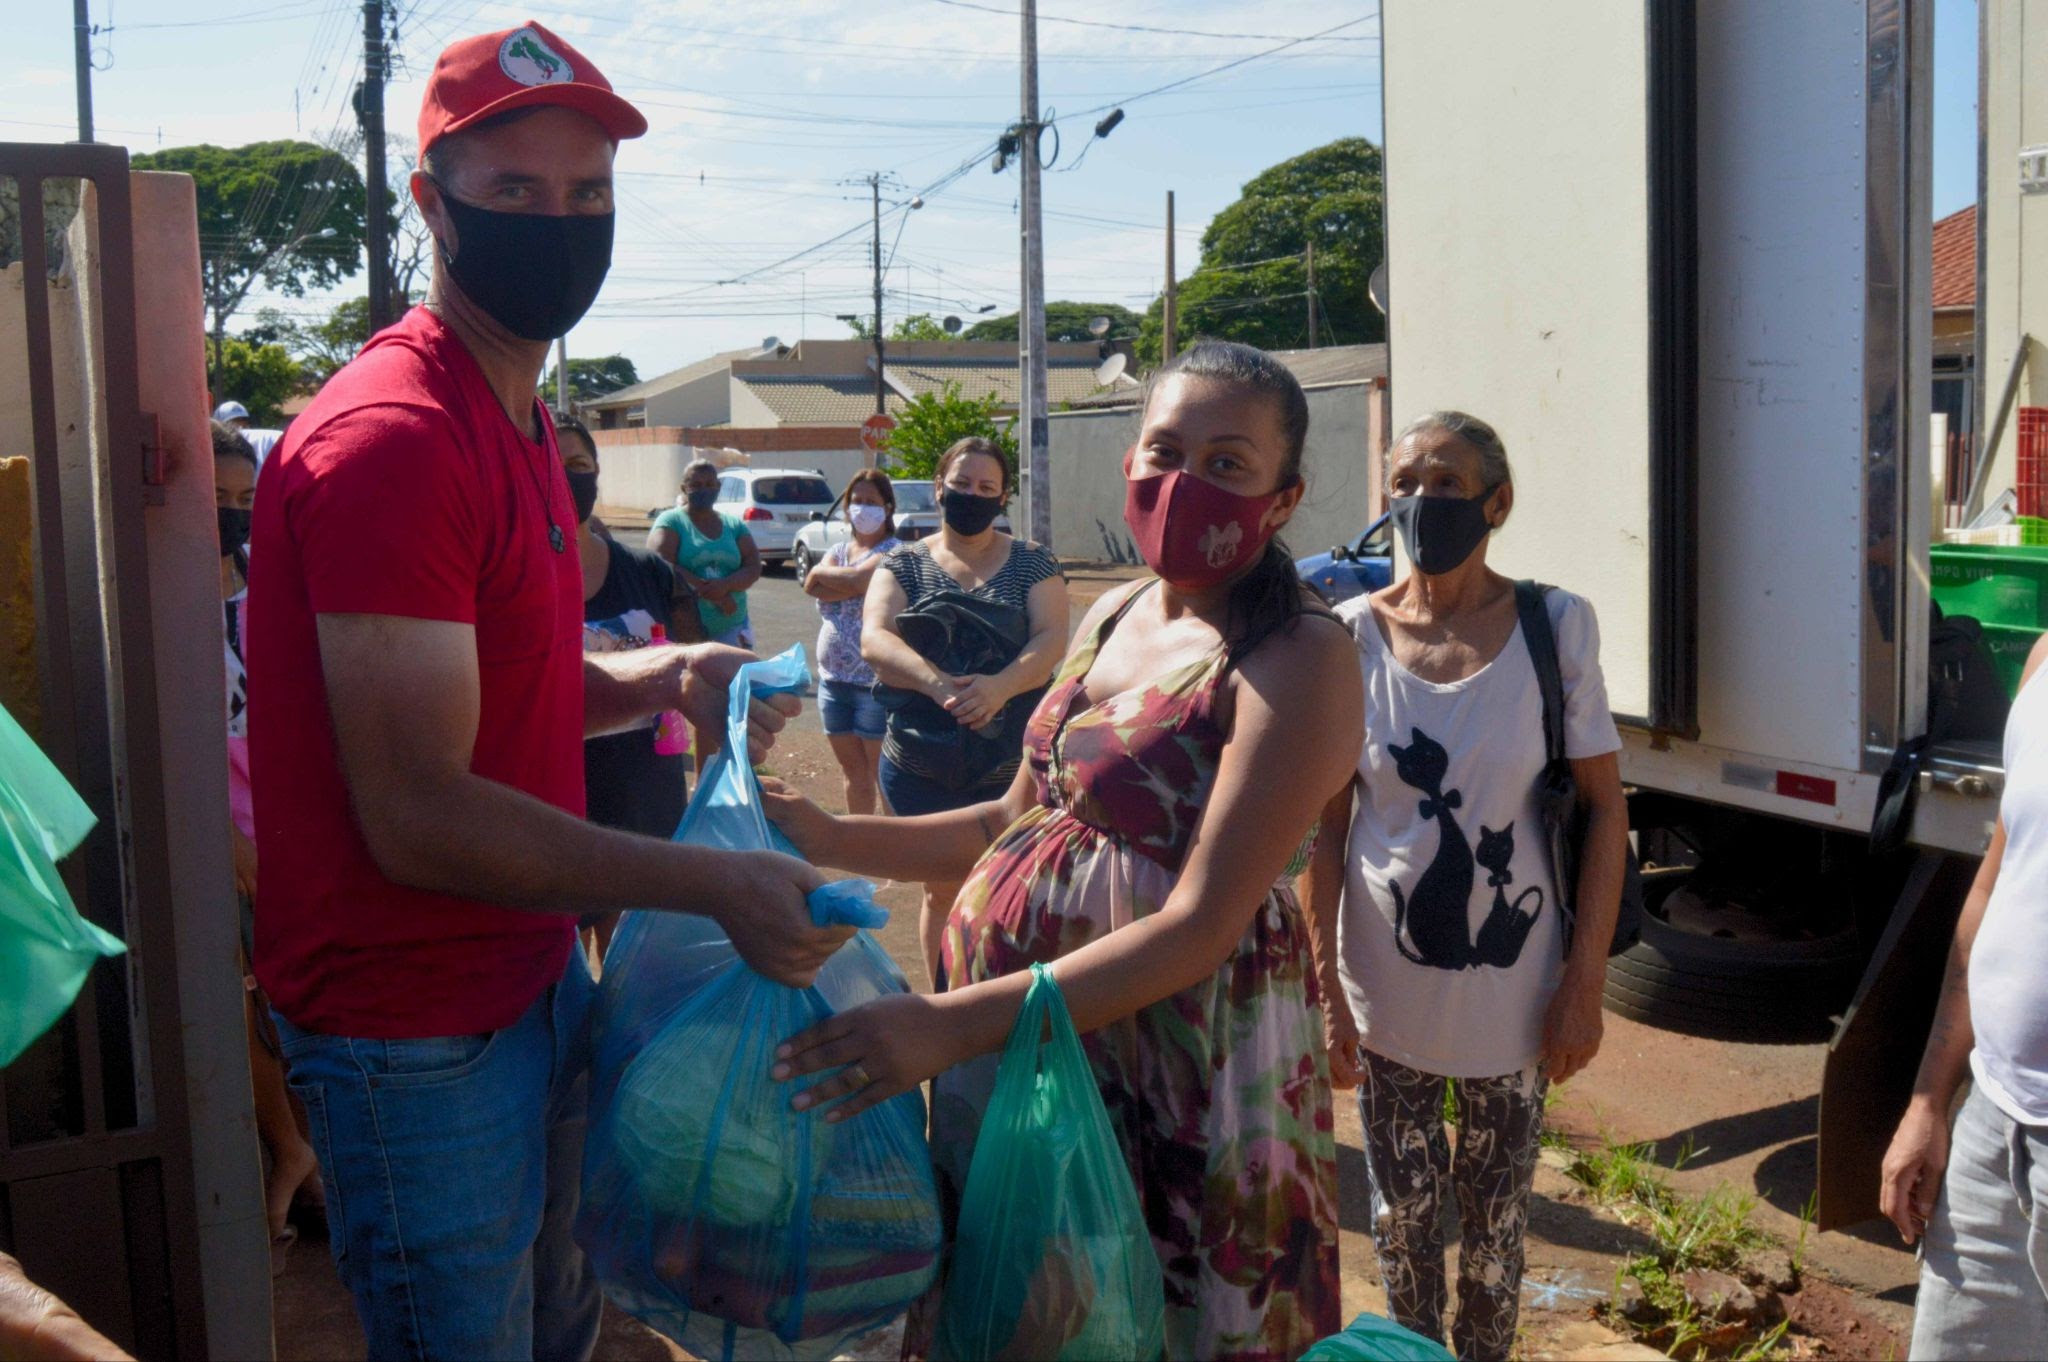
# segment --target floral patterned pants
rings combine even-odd
[[[1443,1115],[1446,1078],[1399,1064],[1365,1049],[1367,1079],[1359,1089],[1375,1246],[1392,1319],[1430,1339],[1443,1339],[1447,1288],[1441,1210],[1447,1182],[1455,1187],[1462,1230],[1454,1350],[1469,1362],[1506,1362],[1515,1341],[1528,1200],[1537,1161],[1547,1080],[1540,1065],[1499,1077],[1455,1080],[1458,1141],[1453,1155]]]

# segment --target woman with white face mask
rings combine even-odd
[[[804,579],[804,590],[817,601],[823,621],[816,649],[820,674],[819,708],[826,734],[843,773],[848,813],[860,815],[876,812],[879,766],[887,714],[871,691],[877,676],[861,654],[863,604],[870,582],[885,556],[900,546],[893,519],[896,501],[889,477],[877,469],[865,469],[853,476],[846,494],[846,512],[853,537],[834,545]]]

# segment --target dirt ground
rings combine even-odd
[[[1562,1093],[1551,1117],[1576,1140],[1652,1141],[1666,1166],[1689,1141],[1693,1157],[1671,1180],[1679,1191],[1696,1195],[1724,1183],[1757,1196],[1756,1223],[1790,1246],[1799,1236],[1798,1214],[1814,1183],[1813,1147],[1823,1046],[1779,1047],[1720,1044],[1670,1035],[1609,1015],[1602,1056]],[[1619,1359],[1658,1356],[1591,1322],[1593,1308],[1612,1291],[1620,1263],[1648,1246],[1643,1235],[1592,1204],[1562,1170],[1562,1158],[1549,1154],[1540,1170],[1530,1211],[1521,1357]],[[1901,1358],[1910,1321],[1915,1261],[1883,1227],[1867,1226],[1852,1234],[1806,1235],[1806,1287],[1787,1301],[1796,1328],[1810,1335],[1795,1345],[1802,1356]],[[301,1243],[275,1291],[278,1358],[359,1359],[365,1350],[351,1307],[320,1244]],[[1385,1307],[1369,1238],[1369,1209],[1357,1106],[1349,1094],[1337,1095],[1340,1211],[1345,1316]],[[771,768],[828,807],[843,807],[838,770],[809,707],[769,759]],[[753,610],[764,654],[815,637],[816,615],[787,576],[772,576],[756,589]],[[893,916],[878,937],[911,979],[918,979],[915,886],[890,883],[879,896]],[[627,1316],[608,1310],[597,1353],[604,1359],[682,1359],[687,1355]],[[1076,619],[1093,598],[1131,575],[1124,568],[1073,573]],[[864,1341],[855,1354],[863,1359],[895,1356],[891,1334]],[[1446,1224],[1446,1242],[1456,1244],[1456,1227]]]

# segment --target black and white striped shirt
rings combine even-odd
[[[1045,580],[1063,575],[1057,560],[1043,548],[1020,539],[1013,540],[1006,560],[991,579],[970,593],[1026,609],[1031,588]],[[911,608],[916,608],[926,599],[940,590],[968,590],[933,559],[928,542],[921,542],[895,550],[885,560],[885,565],[902,586]]]

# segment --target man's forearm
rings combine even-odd
[[[641,649],[629,652],[586,656],[584,663],[585,710],[584,735],[597,736],[634,727],[665,710],[679,708],[689,657],[684,647]]]
[[[1969,1055],[1974,1045],[1974,1032],[1970,1014],[1968,987],[1969,962],[1975,935],[1989,897],[1988,888],[1981,895],[1974,887],[1960,916],[1950,948],[1938,1004],[1914,1084],[1913,1098],[1938,1108],[1944,1116],[1967,1071]]]
[[[640,908],[700,912],[713,917],[733,898],[733,855],[600,827],[536,798],[484,777],[464,772],[427,788],[413,787],[379,822],[385,835],[372,838],[372,850],[386,876],[409,887],[537,911],[572,912]]]

